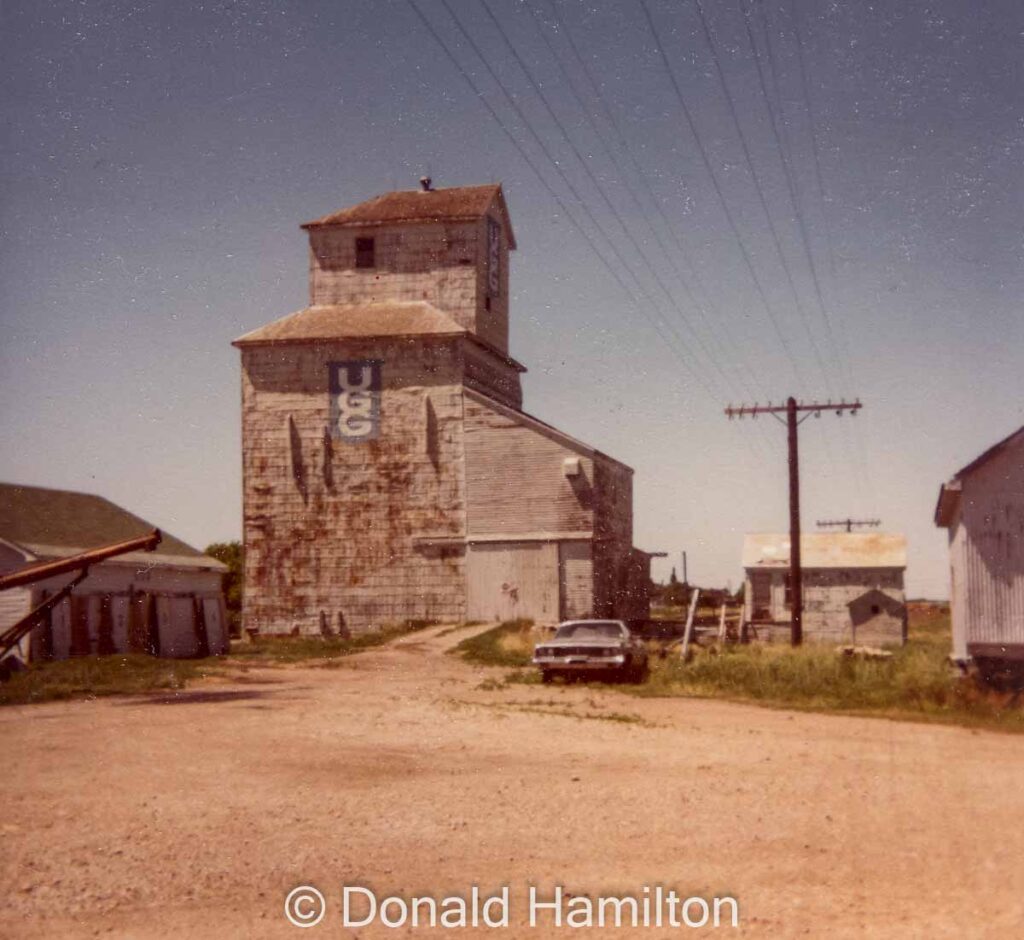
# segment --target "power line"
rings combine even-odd
[[[815,174],[824,226],[830,273],[834,292],[838,294],[839,281],[835,260],[834,241],[831,223],[831,216],[826,196],[821,163],[817,124],[812,103],[806,65],[805,49],[796,6],[790,2],[790,19],[796,43],[798,67],[802,96],[808,119]],[[874,490],[871,478],[870,467],[863,457],[864,445],[857,450],[859,475],[865,479],[869,490]],[[849,366],[850,356],[847,332],[840,327],[838,331],[844,357]],[[765,23],[767,29],[767,14],[765,13]],[[857,436],[861,435],[859,426]],[[860,443],[865,444],[861,438]]]
[[[480,0],[481,5],[543,105],[549,117],[555,124],[576,160],[660,290],[699,346],[704,355],[727,385],[730,381],[716,361],[714,357],[676,303],[660,275],[651,263],[646,253],[633,234],[613,202],[608,197],[601,183],[596,177],[555,111],[542,87],[534,78],[531,70],[519,54],[502,25],[492,10],[487,0]],[[630,270],[637,283],[641,284],[640,279]]]
[[[679,258],[684,262],[692,279],[704,297],[707,308],[702,303],[698,305],[700,316],[710,330],[724,319],[698,269],[692,260],[675,226],[669,219],[652,185],[647,172],[641,164],[634,151],[633,143],[623,131],[587,61],[573,36],[573,31],[559,12],[557,0],[547,0],[557,29],[565,38],[576,62],[586,79],[607,125],[634,169],[635,176],[640,182],[650,204],[677,248]],[[737,370],[742,377],[742,384],[749,389],[746,374],[761,376],[765,373],[750,366],[742,346],[728,339],[728,333],[722,331],[727,339],[720,339],[716,329],[713,333],[723,348],[730,348],[737,355]],[[763,446],[766,440],[774,444],[763,427],[759,440]],[[715,320],[707,316],[709,309]],[[624,172],[616,161],[619,172]],[[657,231],[652,223],[651,231]],[[761,390],[767,396],[764,385]]]
[[[768,225],[777,256],[784,272],[789,288],[808,335],[815,358],[822,373],[827,389],[832,393],[828,372],[812,330],[793,278],[791,270],[781,245],[781,241],[770,210],[759,175],[755,167],[749,147],[736,108],[701,0],[694,0],[706,41],[711,52],[719,81],[725,96],[732,122],[737,134],[748,170],[756,191],[760,205]]]
[[[459,17],[446,0],[441,0],[460,34],[484,65],[485,68],[519,118],[523,125],[549,161],[557,174],[573,196],[590,222],[603,238],[614,257],[631,278],[639,292],[654,311],[659,312],[661,321],[682,348],[687,349],[685,342],[671,321],[650,294],[632,267],[623,256],[613,239],[591,210],[589,204],[563,170],[560,162],[534,128],[532,124],[491,65],[489,60],[469,33]],[[712,394],[707,381],[687,362],[687,368],[705,390]],[[627,294],[635,306],[639,307],[648,318],[647,308],[641,305],[632,289],[628,289]],[[712,358],[712,364],[728,386],[728,380]],[[677,349],[672,350],[681,361],[687,361],[682,353]],[[533,79],[518,57],[517,58],[528,79]],[[557,119],[549,105],[545,100],[545,104],[556,123]],[[604,197],[599,183],[595,180],[595,186]],[[659,335],[665,340],[664,334],[659,328]],[[567,136],[562,126],[563,136]]]
[[[769,119],[769,123],[779,157],[806,261],[817,286],[815,264],[810,245],[808,232],[790,161],[788,142],[783,143],[784,127],[780,135],[779,120],[769,94],[763,66],[755,38],[746,0],[739,0],[747,38],[757,71],[759,86]],[[818,308],[825,325],[838,375],[843,378],[845,364],[834,335],[821,292],[816,293]],[[711,40],[711,35],[701,3],[697,0],[697,6],[708,42],[712,50],[724,89],[726,83],[719,59]],[[824,362],[803,306],[797,303],[820,366],[825,373]],[[778,86],[777,74],[773,67],[772,74],[778,103],[781,110],[781,96]],[[830,462],[835,463],[828,434],[824,438]],[[730,99],[730,109],[740,134],[736,112],[726,87],[726,94]],[[850,452],[849,440],[843,437],[843,447],[848,456]],[[791,288],[796,293],[787,265],[783,262]],[[758,190],[767,215],[767,207],[759,183]],[[826,384],[831,390],[831,385],[826,372]],[[744,145],[749,164],[749,153]],[[781,252],[776,237],[776,248]],[[767,40],[767,24],[766,20],[766,44]]]
[[[671,83],[687,124],[696,143],[699,154],[710,179],[724,214],[742,255],[744,263],[777,336],[793,368],[794,373],[800,380],[800,369],[776,318],[731,211],[728,206],[707,152],[675,75],[670,65],[648,7],[647,0],[641,0],[641,6],[653,39]]]
[[[835,283],[837,277],[829,214],[827,210],[828,202],[825,193],[816,125],[807,78],[803,41],[798,21],[798,15],[795,7],[791,1],[789,9],[791,24],[796,43],[799,76],[801,89],[811,130],[810,135],[817,188],[822,207],[831,277]],[[765,20],[767,29],[767,14],[763,13]]]
[[[852,384],[849,349],[845,330],[838,326],[833,330],[832,319],[826,306],[815,261],[807,243],[805,218],[802,210],[798,183],[793,176],[793,200],[818,301],[828,332],[830,343],[840,364],[840,373],[845,383]],[[830,229],[828,219],[813,110],[811,103],[803,53],[803,42],[794,16],[791,21],[797,43],[798,61],[804,105],[807,115],[822,215],[825,225],[826,246],[828,250],[833,287],[837,287],[837,276],[834,264]],[[771,28],[766,8],[762,1],[759,6],[770,73],[779,111],[779,121],[784,148],[791,158],[792,150],[784,114],[784,108]],[[863,457],[864,443],[859,426],[855,432],[858,446],[853,448],[853,464],[858,488],[863,492],[865,488],[872,490],[869,467]],[[754,43],[755,61],[760,60]],[[845,447],[849,450],[851,444],[844,438]],[[749,26],[749,17],[744,6],[745,18]]]
[[[795,182],[790,171],[789,160],[784,151],[792,149],[788,139],[788,133],[782,113],[782,99],[778,84],[778,72],[771,37],[771,32],[763,3],[759,5],[764,27],[766,49],[780,110],[781,138],[779,145],[786,177],[790,190],[797,222],[814,289],[816,299],[826,326],[830,340],[842,370],[846,361],[835,335],[813,255],[810,249],[808,231]],[[750,27],[748,11],[743,0],[739,0],[743,13],[759,74],[762,75],[760,60]],[[776,120],[762,79],[762,89],[765,95],[773,129],[776,130]],[[843,381],[849,381],[847,376],[843,374]],[[781,144],[785,141],[785,149]]]
[[[645,211],[630,180],[630,174],[598,128],[584,99],[585,96],[562,61],[559,53],[548,38],[539,14],[532,4],[526,4],[537,31],[570,90],[601,148],[617,170],[637,212],[644,221],[667,261],[672,265],[679,283],[699,318],[711,336],[717,348],[728,357],[743,358],[739,347],[722,336],[707,314],[704,304],[698,301],[680,264],[680,258],[685,261],[695,281],[706,295],[706,290],[699,282],[699,276],[683,245],[668,221],[643,172],[628,146],[600,91],[578,49],[567,26],[559,14],[554,0],[548,2],[557,26],[563,33],[589,82],[595,97],[601,106],[606,121],[618,139],[620,149],[630,157],[634,166],[634,176],[644,184],[651,202],[675,242],[678,254],[672,253]],[[749,396],[754,394],[747,378],[748,369],[737,368],[737,378]]]
[[[646,317],[655,330],[697,382],[710,397],[715,394],[699,374],[675,348],[656,321],[647,315],[646,308],[640,305],[634,294],[607,260],[590,235],[578,221],[563,199],[549,183],[532,158],[487,99],[476,83],[413,0],[407,0],[408,4],[433,38],[446,54],[457,70],[544,187],[576,230],[583,238],[606,270],[636,309]],[[524,120],[517,105],[511,101],[520,119]],[[485,66],[490,67],[485,58],[477,51]],[[546,155],[550,158],[542,144]]]

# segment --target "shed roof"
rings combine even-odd
[[[946,527],[951,523],[962,488],[962,480],[991,460],[1013,447],[1024,444],[1024,426],[1018,429],[986,450],[979,456],[955,473],[949,481],[941,486],[934,514],[934,519],[937,526]]]
[[[41,558],[57,558],[71,556],[97,547],[147,535],[155,526],[97,495],[8,483],[0,483],[0,539]],[[154,555],[172,565],[226,570],[222,563],[208,556],[171,535],[163,533],[161,542],[154,552],[129,553],[111,561],[146,561],[152,565]]]
[[[425,301],[310,306],[250,332],[233,341],[236,347],[301,343],[327,342],[354,339],[463,336],[521,373],[526,373],[526,367],[458,323],[445,312]]]
[[[233,344],[237,346],[271,343],[300,342],[315,340],[430,335],[461,335],[468,331],[447,314],[425,301],[397,302],[311,306],[288,315],[250,332],[235,340]]]
[[[879,533],[838,532],[834,533],[808,533],[800,535],[801,567],[806,568],[906,568],[906,540],[904,535]],[[742,558],[743,568],[784,568],[790,564],[790,538],[788,534],[745,534]]]
[[[399,223],[431,223],[451,221],[471,221],[485,216],[496,201],[506,227],[511,249],[516,247],[506,204],[500,183],[426,190],[395,191],[382,194],[360,203],[331,213],[303,224],[302,228],[308,229],[326,226],[368,226]]]

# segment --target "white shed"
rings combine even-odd
[[[166,533],[155,551],[124,554],[91,566],[87,577],[42,619],[19,649],[23,659],[45,659],[133,651],[178,658],[227,652],[228,640],[221,584],[225,566]],[[0,484],[0,575],[36,562],[67,558],[95,548],[145,535],[155,527],[99,496],[13,484]],[[0,631],[5,630],[74,579],[74,572],[0,592]]]
[[[874,645],[906,642],[906,614],[904,584],[906,561],[906,539],[901,534],[841,532],[835,533],[809,533],[801,536],[801,559],[804,610],[803,625],[805,639]],[[789,579],[790,537],[783,534],[747,534],[744,541],[742,564],[745,570],[745,620],[761,639],[789,638],[791,609]]]
[[[948,530],[950,556],[953,656],[960,660],[1015,662],[1024,668],[1024,426],[980,455],[940,488],[935,514],[935,524]]]

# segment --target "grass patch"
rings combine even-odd
[[[456,707],[479,707],[491,709],[503,715],[512,712],[523,714],[532,714],[581,720],[602,721],[615,723],[636,725],[644,727],[658,727],[639,715],[614,711],[577,711],[554,700],[537,700],[522,702],[473,702],[449,698],[448,703]]]
[[[797,649],[782,645],[729,646],[722,649],[697,649],[688,663],[671,654],[664,660],[652,659],[652,672],[647,684],[624,688],[629,694],[654,697],[673,696],[714,697],[792,708],[954,723],[1024,732],[1024,711],[1017,696],[984,689],[971,680],[957,676],[947,662],[950,646],[949,612],[943,607],[921,605],[922,609],[911,608],[910,634],[906,646],[893,650],[892,658],[872,660],[838,655],[832,646],[809,643]]]
[[[0,705],[26,704],[74,698],[90,698],[184,689],[189,682],[208,677],[228,677],[232,669],[310,661],[326,668],[340,665],[340,658],[387,642],[430,625],[424,621],[408,621],[402,624],[347,639],[312,636],[269,638],[236,645],[229,656],[198,660],[183,660],[156,658],[140,654],[94,656],[34,664],[0,684]]]
[[[136,694],[155,691],[183,689],[189,681],[220,673],[220,660],[176,660],[155,658],[141,654],[129,654],[80,658],[36,664],[14,675],[0,686],[0,705],[24,704],[84,697],[90,698],[124,694]]]
[[[453,648],[452,653],[473,664],[514,668],[528,666],[531,660],[535,638],[533,634],[533,621],[526,618],[504,622],[492,629],[462,641]]]

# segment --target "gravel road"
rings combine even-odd
[[[204,684],[173,694],[0,709],[6,760],[0,865],[7,891],[0,922],[3,937],[361,937],[453,934],[544,937],[580,934],[543,913],[535,929],[524,924],[531,884],[547,899],[559,885],[566,896],[640,896],[644,886],[672,888],[681,896],[738,898],[741,927],[726,934],[756,937],[1009,937],[1024,932],[1024,737],[920,724],[787,712],[693,699],[638,700],[613,688],[517,686],[487,689],[504,671],[471,667],[443,652],[478,626],[444,634],[437,627],[351,658],[334,668],[253,668],[236,681]],[[475,884],[487,895],[509,885],[511,926],[505,930],[346,929],[341,922],[342,886],[367,886],[380,897],[463,895]],[[327,916],[317,927],[301,932],[286,921],[282,906],[290,888],[313,884],[327,897]],[[583,935],[664,937],[690,930],[610,927]]]

